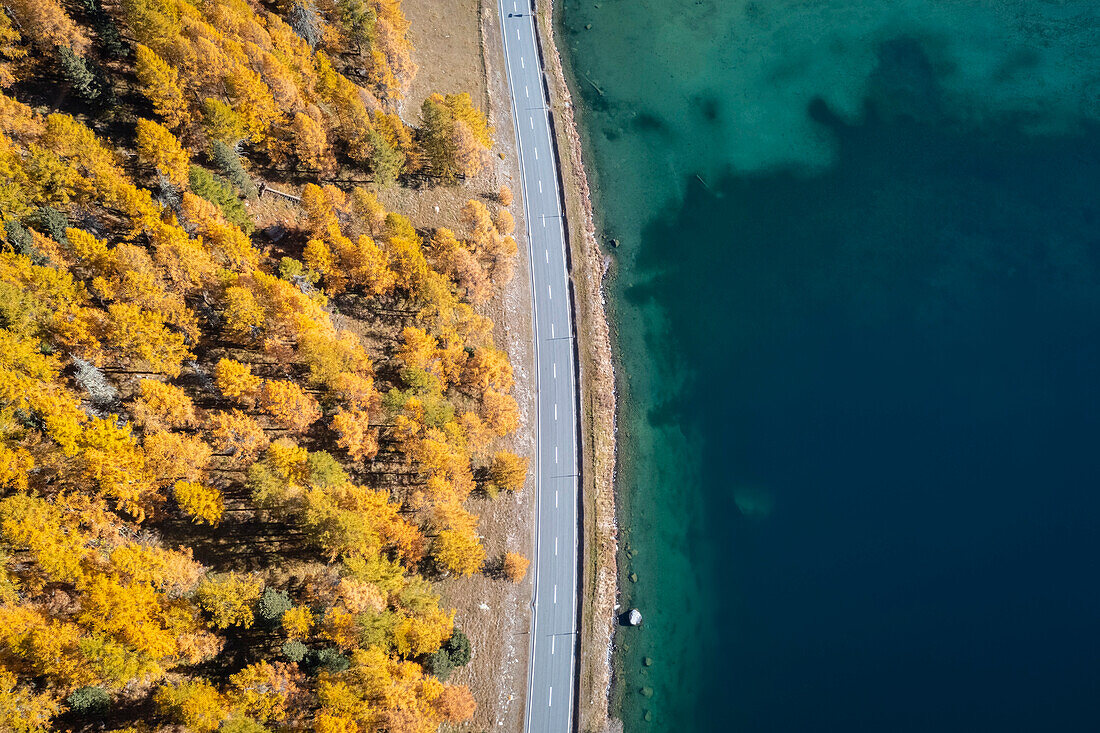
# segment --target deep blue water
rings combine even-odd
[[[681,171],[662,157],[685,133],[657,101],[645,108],[646,84],[617,93],[606,39],[634,32],[630,24],[583,30],[599,13],[568,2],[561,20],[572,50],[605,232],[623,239],[611,290],[623,397],[619,486],[623,509],[623,602],[647,613],[647,626],[618,633],[617,705],[628,730],[838,731],[1100,731],[1100,363],[1100,126],[1085,112],[1068,124],[1046,125],[1032,107],[966,115],[927,38],[902,34],[877,43],[854,109],[811,94],[800,105],[804,124],[826,143],[826,161],[780,160],[758,166],[704,138],[708,123],[724,136],[736,86],[703,94],[685,79],[683,105],[699,113]],[[1082,98],[1065,106],[1089,110],[1096,100]]]
[[[648,229],[638,262],[661,272],[653,283],[628,290],[628,299],[662,298],[673,346],[695,357],[696,376],[664,418],[691,424],[704,439],[701,458],[704,545],[711,623],[703,664],[714,670],[700,701],[729,700],[721,715],[742,730],[1088,730],[1100,722],[1100,590],[1094,581],[1099,553],[1100,415],[1097,200],[1092,183],[1100,166],[1100,134],[1038,141],[995,129],[978,135],[874,119],[840,131],[838,164],[825,175],[728,176],[713,193],[692,185],[681,211]],[[742,515],[735,500],[744,494],[772,505],[766,516]],[[663,252],[687,230],[696,246],[680,247],[672,264]]]

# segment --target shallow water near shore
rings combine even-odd
[[[618,632],[615,703],[628,731],[1095,730],[1100,723],[1100,592],[1095,582],[1100,504],[1100,198],[1100,20],[1092,2],[971,2],[568,0],[559,6],[563,55],[572,70],[603,234],[620,240],[609,301],[620,375],[620,498],[622,602],[645,613],[645,626]]]

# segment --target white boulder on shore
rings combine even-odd
[[[642,613],[637,609],[631,609],[627,615],[627,623],[631,626],[640,626],[642,623]]]

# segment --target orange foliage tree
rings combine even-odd
[[[281,380],[268,380],[264,383],[260,396],[259,405],[280,425],[290,431],[298,433],[304,431],[322,416],[318,401],[293,382]]]
[[[259,397],[263,382],[261,378],[252,374],[251,366],[227,358],[223,358],[218,361],[215,370],[215,380],[219,389],[225,397],[239,404],[250,407],[254,405]]]
[[[190,156],[177,139],[167,128],[149,120],[139,119],[137,123],[137,145],[139,156],[144,162],[152,166],[169,180],[171,184],[179,188],[187,187],[190,165]]]
[[[505,553],[502,564],[504,575],[510,580],[515,583],[521,582],[525,576],[531,561],[519,553]]]
[[[164,430],[192,427],[198,422],[193,402],[182,389],[170,384],[151,379],[142,379],[140,386],[140,395],[133,405],[132,412],[135,421],[143,427],[146,432],[156,432]]]

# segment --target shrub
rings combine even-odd
[[[95,74],[89,67],[84,58],[76,54],[66,46],[58,46],[57,51],[57,58],[61,71],[77,94],[82,98],[88,101],[94,100],[100,96],[101,90]]]
[[[244,168],[239,155],[235,149],[222,140],[214,140],[212,147],[212,160],[234,187],[249,200],[257,199],[258,194],[257,188],[252,178]]]
[[[282,645],[281,649],[282,655],[292,662],[299,663],[304,659],[309,651],[308,647],[302,642],[298,640],[289,640]]]
[[[89,715],[103,712],[109,707],[111,698],[107,691],[101,687],[91,686],[86,686],[77,689],[68,696],[67,703],[72,711],[80,715]]]
[[[31,216],[29,222],[31,226],[60,244],[67,244],[66,230],[69,226],[69,221],[67,215],[61,211],[51,206],[44,206],[38,208]]]
[[[425,668],[440,680],[445,681],[455,669],[466,665],[471,660],[471,645],[468,637],[460,629],[455,628],[450,638],[440,649],[426,657],[424,664]]]
[[[36,261],[42,259],[33,244],[33,238],[29,231],[16,219],[10,219],[4,222],[4,231],[7,242],[17,254],[25,255]]]
[[[335,648],[325,648],[318,650],[312,650],[306,656],[305,663],[308,671],[313,674],[325,671],[332,673],[338,673],[347,670],[350,666],[350,659]]]
[[[284,613],[291,609],[293,605],[286,591],[267,588],[262,595],[256,607],[260,617],[269,624],[274,625],[280,621]]]
[[[190,170],[189,179],[191,190],[198,196],[218,206],[226,220],[236,225],[246,233],[251,233],[254,227],[243,204],[228,181],[203,168],[192,165]]]

